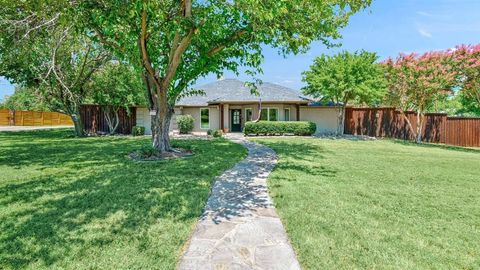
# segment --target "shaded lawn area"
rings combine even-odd
[[[420,146],[393,141],[358,141],[284,138],[286,139],[259,139],[255,140],[274,149],[279,155],[279,164],[269,178],[269,189],[302,266],[306,269],[480,269],[480,150],[461,150],[436,146]]]
[[[194,150],[195,156],[176,160],[138,163],[126,158],[127,154],[149,144],[149,138],[117,137],[89,138],[71,138],[71,130],[56,130],[7,133],[0,133],[0,269],[42,269],[46,268],[67,269],[174,269],[181,252],[206,201],[214,178],[243,158],[247,151],[241,146],[222,139],[209,141],[199,140],[180,140],[172,142],[175,146]]]

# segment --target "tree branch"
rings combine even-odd
[[[86,65],[89,57],[90,52],[92,48],[92,47],[89,43],[87,50],[85,54],[85,57],[80,69],[79,74],[78,72],[77,77],[72,85],[73,86],[77,85],[77,84],[82,76],[84,72],[85,68]]]
[[[161,85],[155,73],[155,71],[150,60],[149,55],[147,48],[147,12],[145,8],[145,6],[142,11],[141,20],[141,33],[139,39],[140,46],[140,50],[142,57],[142,63],[147,72],[151,77],[154,81],[155,85],[161,89]]]
[[[174,39],[172,43],[172,47],[169,56],[169,60],[166,73],[164,78],[162,84],[165,89],[170,85],[171,81],[175,75],[179,65],[180,65],[182,56],[188,47],[197,29],[194,25],[189,30],[186,36],[180,39],[180,30],[177,30]],[[189,20],[192,16],[192,0],[182,0],[182,15]]]
[[[56,55],[58,51],[58,50],[67,34],[69,28],[65,29],[63,34],[58,42],[56,47],[54,49],[52,55],[52,70],[56,78],[56,79],[64,89],[70,92],[70,90],[68,86],[66,85],[58,74],[56,68],[55,69],[56,63]]]
[[[211,48],[207,53],[209,57],[212,57],[219,53],[226,48],[228,44],[237,40],[244,36],[249,32],[245,29],[241,29],[236,31],[229,36],[225,41],[225,42],[221,44]],[[168,98],[175,100],[188,85],[193,79],[204,71],[205,67],[209,65],[209,61],[207,59],[202,66],[197,68],[197,72],[195,72],[189,77],[191,78],[182,79],[177,85],[173,95]]]
[[[184,0],[183,3],[184,13],[184,17],[189,18],[192,16],[192,1],[190,0]]]
[[[242,29],[235,32],[229,37],[221,44],[216,46],[216,47],[211,48],[208,53],[209,56],[212,56],[220,52],[224,49],[225,49],[228,43],[235,41],[241,38],[247,34],[249,32],[245,29]]]
[[[25,34],[24,34],[22,39],[26,38],[30,33],[36,30],[45,26],[47,26],[52,24],[58,19],[60,14],[58,13],[56,13],[54,17],[49,20],[46,21],[32,28],[27,30]]]
[[[163,80],[163,87],[166,88],[169,86],[171,81],[175,75],[179,65],[180,65],[183,54],[185,52],[189,45],[193,37],[195,32],[195,28],[191,28],[187,35],[181,40],[178,46],[174,51],[172,56],[170,56],[171,62],[169,62],[165,76]]]
[[[112,47],[120,51],[124,51],[119,45],[106,39],[106,38],[102,31],[97,27],[93,27],[93,29],[96,35],[102,43],[107,45],[108,46]]]

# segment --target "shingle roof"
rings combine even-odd
[[[180,100],[177,104],[179,106],[205,106],[209,104],[216,103],[241,102],[258,102],[261,97],[262,102],[294,102],[307,103],[314,100],[312,99],[301,95],[298,91],[282,86],[270,83],[264,83],[258,87],[259,96],[252,94],[250,88],[244,85],[245,83],[236,79],[224,79],[201,86],[194,87],[194,89],[204,91],[205,95],[200,95],[185,97]]]

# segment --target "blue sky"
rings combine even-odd
[[[301,81],[301,73],[309,67],[315,57],[323,53],[332,54],[341,50],[353,51],[363,49],[378,53],[382,59],[390,56],[394,57],[401,52],[424,52],[430,50],[447,49],[459,44],[475,44],[480,43],[480,0],[374,0],[372,6],[366,10],[353,16],[348,26],[342,30],[343,37],[339,42],[343,43],[341,48],[327,49],[322,44],[314,43],[308,53],[300,55],[291,55],[285,58],[279,56],[276,50],[271,48],[265,48],[264,52],[265,58],[263,69],[264,73],[258,76],[262,80],[283,85],[295,89],[300,89],[303,85]],[[13,92],[13,86],[0,77],[0,99]],[[198,85],[216,80],[216,76],[209,76],[198,81]],[[228,72],[224,74],[226,78],[232,78],[236,76]],[[250,80],[247,76],[242,74],[238,77],[243,80]]]

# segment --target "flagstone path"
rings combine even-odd
[[[230,139],[245,146],[249,152],[248,156],[233,168],[227,171],[216,180],[206,207],[179,265],[179,270],[234,269],[262,269],[289,270],[300,269],[296,256],[290,244],[282,224],[276,213],[271,199],[268,194],[266,181],[269,174],[277,162],[277,157],[274,151],[264,146],[248,141],[237,135]]]

